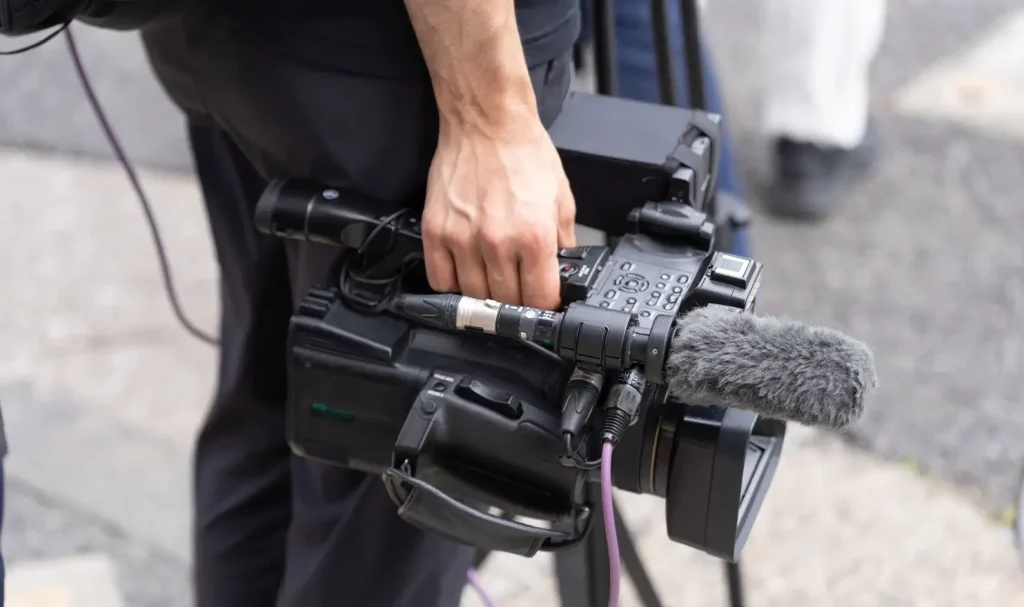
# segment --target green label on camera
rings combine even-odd
[[[330,407],[322,403],[312,403],[312,410],[315,415],[345,421],[353,421],[356,417],[349,412],[344,410]]]

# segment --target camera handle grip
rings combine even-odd
[[[398,513],[403,520],[420,528],[461,543],[474,546],[486,551],[507,552],[530,558],[540,550],[550,550],[570,546],[582,540],[586,535],[589,525],[590,510],[585,508],[579,512],[573,531],[561,531],[539,527],[501,518],[466,505],[447,495],[437,488],[396,468],[388,468],[383,474],[383,481],[390,497],[399,508]]]

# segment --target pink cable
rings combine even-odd
[[[620,588],[621,569],[620,556],[614,514],[614,507],[611,476],[611,467],[613,447],[612,443],[605,441],[602,446],[600,479],[601,483],[602,508],[606,540],[608,547],[610,579],[609,598],[609,607],[618,607]],[[495,604],[484,588],[475,569],[470,569],[467,573],[467,580],[478,594],[486,607],[495,607]]]
[[[478,573],[475,569],[470,569],[467,573],[467,580],[477,593],[486,607],[495,607],[494,603],[481,582]]]
[[[620,556],[615,523],[611,475],[611,468],[613,447],[612,443],[607,441],[602,444],[601,465],[601,484],[602,506],[606,540],[608,547],[610,580],[609,597],[609,607],[618,607],[620,586],[621,567],[620,562]]]

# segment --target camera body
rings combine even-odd
[[[737,559],[776,468],[786,425],[735,409],[691,405],[668,401],[659,376],[675,318],[695,307],[713,304],[751,311],[758,291],[761,266],[757,262],[715,250],[716,228],[711,204],[700,187],[713,181],[715,133],[694,132],[690,111],[633,102],[576,95],[589,118],[577,128],[551,130],[567,164],[614,181],[616,167],[626,166],[633,180],[648,185],[657,178],[678,194],[642,203],[626,213],[625,233],[614,247],[578,247],[559,251],[564,312],[527,312],[524,321],[535,329],[561,323],[546,349],[519,339],[434,327],[353,297],[351,284],[332,275],[327,286],[309,291],[292,317],[289,338],[288,442],[299,455],[381,476],[402,518],[424,529],[479,548],[529,555],[578,543],[589,530],[593,505],[587,502],[587,484],[598,480],[593,461],[602,414],[596,411],[576,449],[579,459],[567,456],[562,433],[563,405],[569,380],[578,369],[611,377],[643,360],[646,375],[637,412],[615,451],[613,481],[619,489],[664,497],[670,538],[722,558]],[[378,203],[308,182],[288,181],[272,184],[257,206],[257,224],[262,230],[285,237],[341,244],[362,251],[386,223],[388,246],[375,254],[389,271],[414,266],[422,248],[416,218],[381,218]],[[664,163],[644,165],[587,149],[595,115],[602,106],[620,114],[652,108],[678,110],[683,131],[665,157],[691,155],[695,169]],[[421,268],[398,274],[388,293],[429,293]],[[546,521],[544,526],[521,522],[515,516]],[[570,123],[574,116],[571,103],[565,108]]]

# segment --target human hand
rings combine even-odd
[[[560,286],[557,249],[574,246],[575,203],[556,148],[539,120],[528,120],[518,131],[497,136],[478,129],[442,128],[429,174],[422,222],[425,263],[430,286],[437,292],[458,292],[467,296],[551,310],[560,307]]]

